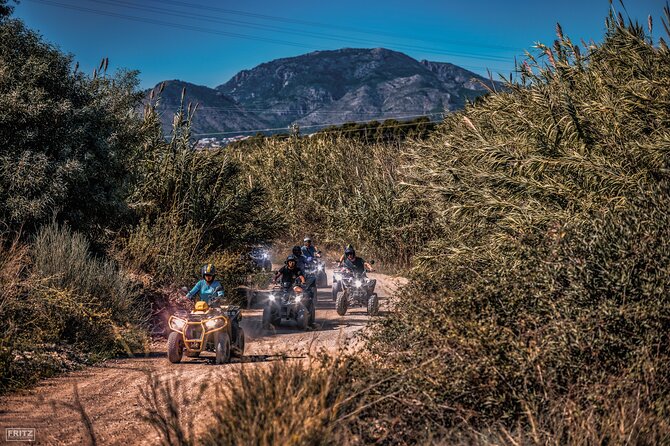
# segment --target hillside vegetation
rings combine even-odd
[[[296,216],[289,222],[296,234],[306,228],[338,246],[352,241],[366,257],[374,256],[386,262],[412,262],[411,281],[393,305],[395,309],[377,322],[368,337],[369,354],[351,376],[353,388],[362,381],[375,385],[365,398],[375,401],[352,428],[364,441],[409,442],[459,438],[463,443],[632,443],[656,444],[669,437],[668,359],[670,311],[670,188],[670,52],[663,38],[653,41],[649,30],[611,13],[603,43],[579,48],[557,27],[557,41],[550,47],[541,46],[519,68],[519,78],[503,92],[491,94],[448,116],[429,139],[391,144],[367,144],[330,136],[269,142],[237,154],[253,182],[261,183],[270,192],[270,204]]]

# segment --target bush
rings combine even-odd
[[[0,218],[5,230],[34,234],[41,225],[54,218],[86,233],[97,241],[105,236],[104,228],[118,228],[127,214],[123,197],[128,174],[128,162],[142,138],[141,123],[134,109],[140,98],[136,72],[119,71],[115,76],[106,76],[107,60],[91,78],[72,68],[72,57],[65,55],[53,46],[44,42],[38,34],[25,28],[20,20],[0,19],[0,104],[0,146],[4,147],[0,160]]]
[[[10,328],[0,347],[0,362],[2,366],[1,389],[25,386],[40,378],[75,367],[79,364],[120,354],[131,354],[144,349],[147,342],[146,330],[141,326],[145,310],[138,287],[131,281],[111,262],[97,259],[89,255],[89,245],[84,236],[53,224],[43,228],[37,235],[29,251],[16,245],[2,252],[2,275],[3,298],[0,308],[0,316]]]
[[[305,367],[300,363],[275,362],[267,368],[257,368],[242,371],[239,375],[240,383],[232,388],[218,387],[217,402],[214,408],[215,425],[201,438],[201,444],[212,445],[226,443],[233,439],[235,444],[246,445],[269,445],[278,444],[289,445],[342,444],[343,437],[337,420],[345,414],[343,404],[347,395],[338,386],[344,376],[341,363],[335,363],[325,367]]]
[[[144,124],[150,137],[144,143],[144,147],[136,161],[133,173],[135,180],[128,200],[139,222],[131,228],[127,237],[118,250],[126,265],[153,274],[158,281],[170,282],[190,279],[196,268],[204,263],[212,263],[212,258],[218,255],[229,255],[243,251],[253,244],[266,242],[276,235],[283,225],[280,215],[266,206],[264,189],[249,185],[239,166],[225,150],[195,151],[189,140],[192,109],[178,112],[175,118],[172,137],[167,143],[161,132],[160,123],[154,105],[147,105]],[[238,285],[243,277],[237,280]]]

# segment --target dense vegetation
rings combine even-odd
[[[109,76],[105,59],[91,77],[80,72],[71,59],[18,21],[8,17],[12,9],[0,0],[0,261],[0,318],[7,328],[0,339],[0,390],[27,385],[38,378],[111,355],[142,351],[147,343],[148,316],[156,298],[161,298],[154,288],[193,280],[201,263],[214,260],[228,271],[221,276],[229,290],[238,285],[247,267],[238,255],[247,245],[271,239],[281,225],[277,214],[264,208],[264,192],[243,182],[239,166],[224,153],[193,152],[189,139],[190,105],[175,117],[174,133],[169,141],[164,140],[154,102],[138,113],[142,93],[138,89],[137,73],[123,70]]]
[[[670,435],[669,363],[670,283],[670,193],[670,52],[663,38],[654,43],[643,27],[611,14],[603,43],[579,48],[557,28],[558,39],[551,48],[542,46],[519,67],[519,79],[502,92],[480,99],[461,112],[449,115],[429,139],[377,145],[326,136],[266,143],[238,154],[243,165],[271,192],[270,203],[290,209],[302,208],[303,220],[292,228],[308,227],[325,240],[339,245],[351,241],[386,262],[412,261],[411,284],[397,297],[396,310],[378,321],[367,339],[370,356],[352,371],[350,387],[371,385],[363,399],[375,402],[350,429],[365,441],[411,442],[450,438],[467,443],[660,443]]]
[[[350,242],[370,255],[382,256],[392,264],[408,266],[412,248],[421,242],[424,232],[406,228],[413,221],[417,221],[420,210],[400,199],[405,188],[400,182],[398,174],[399,160],[397,155],[399,141],[389,146],[381,143],[369,144],[360,140],[331,134],[281,140],[272,138],[231,150],[248,173],[250,183],[261,185],[268,193],[269,205],[286,216],[289,238],[297,239],[306,233],[314,235],[321,245],[331,245],[338,248]],[[391,253],[397,257],[392,260]]]

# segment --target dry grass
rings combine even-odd
[[[194,444],[215,445],[223,444],[268,446],[278,444],[290,446],[307,445],[327,445],[354,444],[356,440],[348,429],[348,419],[357,413],[356,408],[365,392],[355,393],[355,384],[347,377],[348,360],[325,357],[318,361],[312,357],[309,364],[299,361],[276,361],[269,364],[243,366],[235,378],[221,382],[205,382],[199,392],[213,392],[216,396],[211,406],[200,410],[200,415],[184,414],[179,399],[179,383],[171,379],[161,383],[155,377],[151,379],[145,392],[144,419],[159,432],[162,443],[168,445]],[[194,435],[193,424],[195,419],[207,422],[207,430],[197,440]]]
[[[414,248],[428,239],[431,233],[430,227],[424,224],[428,217],[410,203],[403,200],[405,187],[399,183],[399,143],[383,144],[368,144],[361,140],[325,135],[317,135],[310,138],[268,139],[238,147],[235,153],[246,174],[249,185],[258,185],[268,192],[270,207],[282,213],[289,226],[284,238],[300,239],[306,233],[312,234],[319,245],[339,250],[351,242],[367,258],[374,258],[388,265],[407,267]]]
[[[30,385],[38,379],[71,369],[88,362],[118,354],[130,354],[144,349],[147,338],[142,322],[145,311],[140,300],[141,295],[137,285],[125,276],[113,263],[93,257],[89,254],[89,245],[84,237],[63,227],[50,225],[44,227],[37,235],[32,246],[17,242],[8,244],[0,243],[0,285],[3,290],[0,306],[0,317],[8,328],[0,341],[1,390]]]

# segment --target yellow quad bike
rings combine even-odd
[[[184,354],[189,357],[198,357],[206,351],[215,353],[215,364],[229,363],[231,356],[241,357],[244,353],[245,341],[244,330],[238,325],[241,318],[241,312],[239,306],[209,306],[205,301],[197,301],[193,311],[179,311],[171,316],[168,323],[171,331],[168,338],[168,358],[171,363],[180,363]]]

